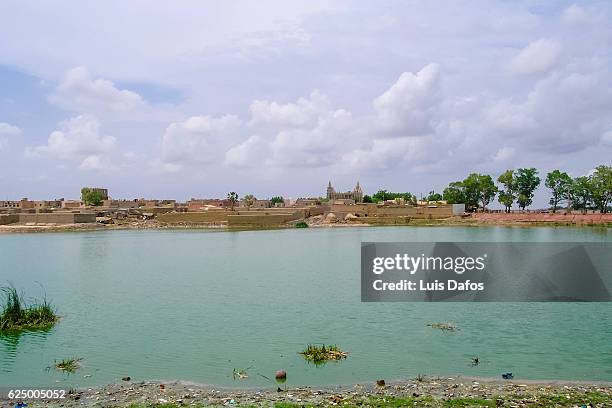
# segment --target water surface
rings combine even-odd
[[[270,377],[281,367],[288,371],[288,385],[322,385],[414,377],[418,374],[441,375],[499,376],[500,372],[511,371],[520,379],[612,380],[612,303],[360,303],[360,242],[367,241],[612,241],[612,230],[581,228],[439,227],[383,227],[231,232],[207,231],[123,231],[0,235],[0,282],[9,281],[32,296],[41,296],[41,284],[63,318],[52,331],[0,338],[0,384],[16,386],[90,386],[116,382],[128,375],[135,379],[178,379],[229,387],[271,385],[261,374]],[[313,367],[296,354],[309,343],[336,343],[351,354],[346,361]],[[72,376],[45,369],[56,360],[71,357],[83,358],[81,370]],[[462,329],[455,333],[446,333],[427,327],[428,322],[452,321]],[[232,378],[233,369],[247,369],[249,378],[240,382]],[[479,356],[482,363],[476,368],[469,365],[472,356]]]

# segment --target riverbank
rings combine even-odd
[[[463,377],[444,378],[424,378],[384,383],[380,381],[349,386],[333,386],[317,388],[306,387],[290,388],[272,386],[266,389],[226,389],[181,382],[128,382],[83,390],[73,390],[62,401],[27,401],[29,407],[148,407],[161,406],[169,408],[183,406],[276,407],[286,408],[312,406],[375,407],[580,407],[612,407],[612,383],[509,381]],[[1,406],[15,406],[15,401],[0,400]]]
[[[359,219],[348,222],[342,222],[326,223],[315,217],[305,220],[309,227],[316,228],[358,227],[381,226],[470,226],[537,227],[579,227],[612,228],[612,214],[580,215],[546,214],[519,214],[480,213],[468,215],[437,219],[403,219],[395,223],[380,223],[375,219]],[[84,231],[133,230],[225,230],[229,231],[287,229],[295,228],[295,223],[264,228],[260,227],[230,227],[222,223],[207,224],[191,223],[165,223],[152,219],[150,220],[136,220],[112,224],[89,223],[73,224],[18,224],[0,225],[0,233],[57,232]]]

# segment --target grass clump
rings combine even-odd
[[[295,224],[295,228],[308,228],[308,224],[306,222],[302,221],[299,222]]]
[[[57,370],[64,371],[68,373],[73,373],[77,371],[80,367],[80,361],[83,359],[79,358],[72,358],[70,359],[65,359],[58,362],[56,361],[54,364],[54,368]]]
[[[23,298],[13,286],[1,287],[3,309],[0,315],[0,334],[18,332],[28,330],[38,330],[48,328],[54,325],[59,318],[55,313],[54,309],[44,296],[41,302],[36,302],[32,304],[27,304]]]
[[[306,360],[312,362],[316,365],[324,364],[328,361],[336,361],[347,358],[348,354],[335,345],[323,345],[319,346],[315,345],[308,345],[306,349],[298,354],[303,355]]]

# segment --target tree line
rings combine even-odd
[[[535,191],[541,182],[537,168],[520,168],[515,170],[507,170],[497,177],[497,185],[490,175],[474,173],[467,176],[464,180],[452,182],[444,189],[442,196],[448,203],[464,203],[467,211],[486,210],[487,206],[497,197],[499,203],[503,205],[506,212],[510,212],[513,205],[517,204],[520,210],[524,210],[532,204]],[[612,202],[612,166],[600,165],[588,176],[581,176],[573,178],[565,172],[554,170],[546,174],[544,185],[551,191],[550,203],[552,211],[556,212],[559,207],[565,204],[567,208],[578,210],[596,209],[603,213],[610,212],[610,206]],[[439,198],[439,194],[430,191],[429,198]]]

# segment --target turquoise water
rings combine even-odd
[[[128,231],[0,235],[0,282],[9,281],[32,297],[42,295],[41,284],[63,318],[50,332],[0,338],[0,384],[15,386],[92,386],[120,381],[124,375],[135,379],[179,379],[234,388],[272,385],[260,374],[272,378],[276,369],[287,369],[289,386],[339,384],[386,379],[411,378],[418,374],[441,375],[499,376],[501,372],[512,371],[518,379],[612,380],[612,303],[573,304],[567,303],[386,303],[360,303],[360,241],[612,241],[612,229],[471,227],[308,229],[242,232],[174,231]],[[297,353],[309,343],[336,343],[351,354],[346,360],[318,367],[308,364]],[[82,369],[70,376],[46,368],[58,359],[82,357]],[[425,326],[436,321],[453,321],[461,330],[450,334]],[[233,369],[247,369],[250,378],[240,381],[232,378]],[[482,364],[471,368],[470,358],[479,355]]]

